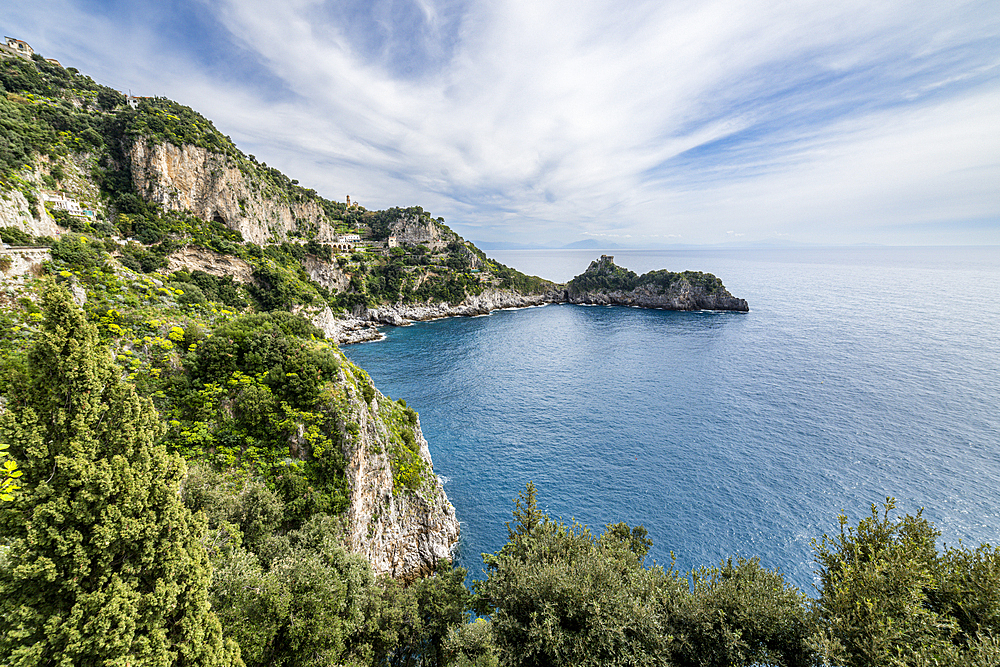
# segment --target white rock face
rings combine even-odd
[[[168,256],[168,272],[172,272],[182,269],[189,271],[200,270],[217,277],[232,276],[235,281],[243,283],[252,283],[252,267],[244,261],[234,256],[220,254],[208,249],[191,246],[186,246]]]
[[[290,200],[285,193],[273,189],[267,184],[248,178],[228,157],[191,145],[178,147],[168,143],[155,144],[140,140],[134,143],[127,152],[135,187],[145,197],[169,210],[189,210],[205,220],[221,219],[230,229],[238,230],[246,241],[262,245],[272,238],[280,241],[301,225],[312,226],[318,230],[317,242],[333,242],[336,236],[322,209],[312,201],[298,202]]]
[[[8,268],[4,269],[0,266],[0,277],[11,277],[24,275],[34,271],[41,271],[41,263],[52,260],[48,248],[20,248],[18,249],[6,249],[0,250],[0,257],[7,258],[10,262]]]
[[[409,245],[424,245],[435,252],[443,250],[451,241],[458,238],[457,234],[451,233],[443,229],[428,218],[414,215],[404,215],[390,225],[390,234],[396,237],[398,243]]]
[[[376,573],[407,581],[429,574],[439,560],[451,558],[451,552],[458,539],[459,527],[454,508],[449,501],[439,478],[433,474],[426,475],[422,486],[416,491],[405,489],[395,492],[389,452],[390,433],[385,417],[391,401],[376,391],[374,400],[368,405],[361,396],[354,397],[351,416],[358,425],[358,436],[349,439],[351,444],[345,447],[346,471],[351,498],[348,514],[348,544],[351,550],[367,557]],[[419,452],[429,471],[433,470],[427,443],[421,433],[418,420],[415,429]]]
[[[58,238],[64,231],[46,211],[42,198],[42,191],[46,189],[42,177],[55,166],[46,155],[37,155],[30,166],[21,171],[19,177],[28,184],[38,203],[33,207],[19,189],[0,192],[0,226],[17,228],[34,236],[49,236]],[[88,209],[102,212],[98,189],[89,174],[92,158],[89,154],[74,154],[57,160],[64,173],[62,179],[58,184],[58,191]]]
[[[469,296],[456,306],[442,302],[419,305],[400,304],[369,309],[359,316],[335,314],[328,308],[308,316],[312,322],[324,331],[327,338],[341,345],[380,340],[383,336],[376,327],[380,325],[404,326],[413,322],[450,317],[486,315],[495,310],[537,306],[564,301],[562,292],[549,292],[544,294],[524,295],[502,290],[488,290],[479,295]]]
[[[329,289],[337,292],[346,291],[350,284],[351,277],[341,269],[336,264],[317,259],[314,257],[307,255],[302,263],[311,280],[312,280]]]
[[[487,290],[480,294],[468,297],[455,306],[442,302],[423,305],[412,305],[400,304],[369,309],[367,315],[368,319],[376,323],[398,326],[407,324],[413,321],[421,321],[447,317],[485,315],[495,310],[535,306],[562,301],[562,292],[551,292],[543,294],[524,295],[504,290]]]
[[[321,311],[313,314],[301,313],[308,316],[315,325],[324,331],[327,339],[341,345],[380,340],[383,336],[378,330],[375,323],[359,317],[335,315],[328,306]]]

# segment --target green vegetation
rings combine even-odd
[[[441,665],[447,632],[462,623],[470,595],[464,585],[465,571],[442,564],[438,572],[407,587],[391,580],[376,580],[366,560],[346,550],[338,510],[314,501],[303,506],[304,492],[331,486],[316,476],[286,495],[296,476],[257,474],[240,466],[194,464],[187,476],[182,460],[157,441],[165,427],[148,399],[141,398],[98,342],[98,332],[61,287],[46,290],[35,344],[26,359],[8,358],[10,405],[0,421],[0,434],[24,469],[23,491],[0,508],[0,527],[7,550],[0,564],[0,604],[5,622],[0,644],[4,664],[114,664],[215,665],[247,665],[384,664]],[[188,359],[192,386],[204,393],[206,373],[240,378],[239,367],[250,372],[271,368],[236,391],[270,393],[282,404],[308,405],[321,394],[320,381],[335,371],[331,356],[301,343],[319,333],[310,324],[285,312],[235,318],[206,340],[196,330],[170,332],[176,344],[189,339],[203,352]],[[307,463],[324,464],[317,452],[323,434],[307,433],[304,439],[314,450]],[[407,423],[417,416],[402,403],[391,403]],[[355,383],[368,379],[362,370],[350,371]]]
[[[880,510],[873,504],[870,516],[859,522],[857,528],[847,526],[846,517],[840,516],[840,532],[813,542],[820,569],[820,595],[816,605],[824,646],[831,660],[847,665],[976,664],[998,664],[1000,651],[1000,550],[985,544],[976,549],[952,548],[940,554],[935,545],[940,533],[920,514],[895,518],[889,516],[895,506],[890,498]]]
[[[486,576],[471,596],[464,586],[465,570],[442,565],[436,574],[407,585],[374,577],[368,564],[345,546],[343,455],[359,438],[363,413],[383,419],[396,494],[421,488],[429,471],[418,455],[417,414],[404,403],[378,395],[365,372],[351,365],[305,319],[283,312],[203,316],[221,304],[207,297],[219,280],[180,271],[133,310],[109,308],[116,283],[94,241],[70,236],[55,247],[88,270],[58,271],[58,282],[88,286],[88,318],[59,286],[48,287],[39,305],[21,302],[31,353],[24,357],[8,347],[2,377],[8,406],[0,421],[0,436],[21,472],[20,490],[0,506],[0,525],[6,549],[0,563],[0,599],[6,624],[0,646],[9,664],[47,664],[54,653],[84,665],[112,656],[143,664],[227,664],[235,661],[234,641],[246,665],[822,665],[989,665],[1000,659],[1000,555],[993,546],[937,550],[938,531],[919,515],[894,518],[892,500],[853,527],[841,516],[839,532],[814,541],[820,584],[813,600],[753,559],[734,558],[686,573],[645,561],[651,542],[642,526],[610,525],[598,536],[584,526],[556,521],[538,509],[532,484],[517,499],[505,547],[485,556]],[[205,285],[198,299],[181,304],[182,290]],[[188,317],[183,326],[149,316]],[[116,365],[98,339],[116,346]],[[468,623],[468,610],[489,617]]]
[[[935,541],[939,534],[922,516],[889,517],[895,505],[891,499],[853,528],[840,516],[840,533],[813,541],[820,576],[819,599],[811,600],[785,581],[779,572],[762,568],[757,560],[727,559],[717,566],[698,569],[684,576],[671,567],[643,565],[649,545],[644,529],[612,524],[599,538],[583,526],[555,521],[537,509],[534,485],[530,484],[515,502],[514,521],[508,524],[509,541],[497,554],[485,555],[488,578],[476,584],[476,612],[491,615],[486,651],[505,665],[675,665],[726,666],[835,664],[856,667],[919,665],[991,665],[1000,659],[1000,552],[991,546],[937,552]]]
[[[339,521],[325,515],[317,515],[298,528],[287,531],[278,530],[285,507],[280,497],[261,483],[195,466],[183,488],[185,503],[208,516],[212,560],[215,567],[211,603],[218,612],[226,635],[238,641],[246,666],[340,664],[375,665],[443,665],[442,646],[449,630],[462,624],[470,595],[463,584],[465,570],[443,564],[435,574],[405,588],[393,580],[375,579],[365,559],[344,549]]]
[[[207,119],[191,109],[162,97],[140,98],[133,110],[122,95],[75,72],[42,60],[0,59],[0,194],[17,189],[34,209],[39,203],[41,186],[53,191],[84,179],[89,207],[97,211],[95,217],[78,217],[51,207],[48,212],[61,227],[106,244],[93,246],[114,256],[124,267],[149,274],[165,270],[170,254],[188,245],[239,258],[250,265],[253,280],[225,303],[235,308],[246,302],[268,311],[329,305],[336,311],[354,312],[380,304],[442,302],[456,304],[491,287],[529,292],[548,290],[555,286],[492,261],[420,206],[373,211],[326,200],[287,176],[241,151]],[[200,147],[213,156],[212,178],[220,177],[224,169],[242,176],[256,197],[282,207],[309,206],[308,218],[296,217],[296,229],[262,246],[251,245],[219,218],[209,220],[151,202],[136,186],[128,150],[139,143]],[[411,242],[388,250],[386,241],[398,226],[423,226],[443,242],[432,248]],[[365,238],[368,244],[347,255],[315,240],[323,223],[340,234],[353,233]],[[311,280],[306,265],[318,262],[333,264],[346,275],[346,289],[332,291]],[[7,228],[1,234],[19,244],[51,245],[52,240],[20,238],[17,229]],[[75,259],[86,260],[83,255],[62,253],[60,261],[73,271]],[[114,236],[132,240],[126,244],[110,243]],[[248,202],[240,198],[240,210],[247,210]]]
[[[491,615],[493,634],[501,665],[813,665],[805,640],[811,632],[804,596],[783,581],[779,573],[761,568],[756,560],[731,562],[692,573],[691,581],[671,567],[643,566],[650,543],[643,528],[613,524],[599,538],[579,524],[565,525],[536,510],[535,488],[531,484],[517,501],[513,523],[508,525],[509,541],[498,553],[485,556],[488,578],[476,586],[477,612]]]
[[[23,470],[22,491],[13,501],[0,505],[0,525],[8,547],[0,572],[0,604],[4,620],[0,645],[5,664],[144,664],[239,665],[235,643],[222,637],[221,626],[207,603],[211,571],[202,542],[203,526],[178,499],[178,486],[184,474],[184,462],[156,442],[162,426],[148,399],[140,398],[97,343],[97,334],[66,291],[52,286],[43,296],[43,327],[20,375],[12,384],[10,404],[0,419],[0,435]]]
[[[18,478],[22,477],[22,472],[18,468],[16,462],[8,458],[7,450],[10,446],[6,443],[0,442],[0,502],[6,502],[13,501],[21,487],[18,483]]]

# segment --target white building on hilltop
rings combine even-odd
[[[29,59],[34,53],[34,51],[30,45],[23,41],[12,37],[5,37],[5,46],[9,49],[13,50],[16,54]]]

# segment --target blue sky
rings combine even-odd
[[[563,244],[589,237],[635,248],[663,244],[777,240],[803,243],[1000,244],[1000,15],[995,0],[974,1],[644,0],[549,2],[542,0],[283,0],[13,0],[3,9],[3,31],[121,91],[170,97],[205,114],[244,150],[334,200],[350,196],[370,209],[420,204],[471,240]]]

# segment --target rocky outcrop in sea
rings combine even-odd
[[[694,271],[674,272],[664,270],[652,271],[640,276],[629,270],[616,265],[612,256],[605,255],[590,264],[587,270],[567,283],[564,300],[573,304],[614,305],[687,311],[696,310],[712,310],[748,312],[749,307],[746,300],[735,297],[726,289],[721,280],[712,274]]]

